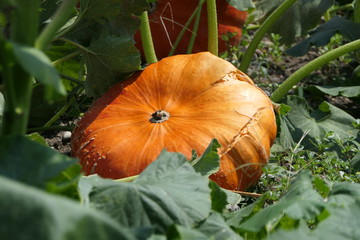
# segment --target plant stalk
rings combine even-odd
[[[75,6],[77,2],[77,0],[64,0],[60,7],[57,10],[52,18],[51,22],[45,27],[36,40],[35,47],[40,50],[45,51],[48,47],[52,41],[58,30],[65,25],[66,22],[70,19],[74,12]]]
[[[191,38],[189,42],[187,50],[187,54],[193,53],[192,52],[192,51],[197,34],[200,20],[202,9],[203,3],[204,5],[205,0],[199,0],[199,3],[197,8],[196,11],[195,21],[194,24]]]
[[[150,26],[149,22],[148,15],[147,11],[144,11],[140,17],[141,21],[140,30],[142,43],[146,60],[147,63],[149,64],[157,62],[157,59],[153,43],[152,39]]]
[[[279,102],[287,94],[289,90],[299,82],[313,71],[321,67],[331,61],[347,53],[351,52],[355,50],[360,49],[360,38],[359,40],[353,41],[330,51],[308,63],[299,69],[295,72],[289,77],[272,93],[271,98],[272,102]]]
[[[297,0],[286,0],[274,10],[266,20],[262,23],[260,27],[255,34],[252,40],[247,49],[242,57],[242,58],[239,69],[240,70],[245,73],[247,72],[249,66],[253,56],[259,44],[272,25],[282,16],[284,12],[294,4]]]
[[[354,3],[354,20],[356,23],[360,23],[360,0],[356,0]]]
[[[195,17],[196,15],[197,9],[195,9],[195,10],[189,18],[183,27],[174,43],[168,55],[168,56],[172,56],[176,50],[186,31],[188,30],[191,23]],[[193,35],[196,35],[196,33],[193,33]]]
[[[2,121],[1,135],[25,135],[28,122],[29,113],[32,90],[33,79],[20,65],[17,61],[13,53],[11,43],[6,41],[5,39],[0,39],[1,56],[2,70],[4,85],[4,89],[5,107]],[[18,0],[10,2],[15,5],[11,11],[10,22],[10,40],[19,44],[29,46],[33,46],[38,32],[39,13],[40,1],[36,0],[31,1],[25,0]]]
[[[213,54],[217,56],[218,56],[218,30],[217,15],[216,4],[216,0],[206,0],[207,5],[208,25],[208,51]]]

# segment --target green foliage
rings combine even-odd
[[[0,136],[0,236],[5,239],[229,239],[360,239],[359,221],[356,217],[360,212],[360,165],[359,120],[342,109],[324,100],[337,97],[350,98],[356,105],[359,97],[359,69],[358,52],[353,52],[327,68],[339,70],[339,75],[331,76],[336,79],[330,87],[321,76],[317,78],[316,86],[298,88],[280,104],[277,117],[278,127],[278,136],[271,152],[270,162],[263,170],[264,174],[257,185],[250,189],[263,195],[257,199],[247,197],[222,189],[207,178],[219,169],[218,143],[214,138],[202,156],[194,156],[190,162],[183,155],[164,151],[151,165],[132,182],[104,179],[95,175],[83,177],[77,160],[54,151],[47,146],[42,132],[23,136]],[[0,46],[2,50],[0,70],[0,125],[3,111],[13,107],[14,96],[2,86],[9,78],[13,66],[17,64],[28,74],[29,79],[36,77],[37,84],[30,87],[33,93],[30,111],[30,126],[43,126],[50,119],[57,118],[68,109],[73,109],[65,116],[78,117],[90,104],[89,98],[99,96],[115,82],[120,81],[141,68],[140,54],[134,45],[133,36],[139,26],[138,16],[146,9],[152,0],[81,0],[79,9],[70,9],[73,17],[51,37],[52,43],[45,52],[11,39],[10,30],[16,23],[10,21],[9,16],[15,4],[26,4],[26,0],[2,1],[0,5]],[[286,71],[290,63],[284,62],[285,48],[282,43],[292,44],[297,36],[305,36],[311,28],[317,27],[310,36],[288,51],[296,50],[298,55],[306,53],[311,45],[318,55],[327,52],[349,40],[358,39],[357,16],[352,16],[357,10],[351,6],[337,11],[331,0],[320,0],[312,1],[298,0],[271,30],[268,40],[259,44],[252,66],[252,78],[261,86],[268,86],[271,93],[278,85],[271,76],[275,68]],[[62,1],[47,0],[41,2],[39,17],[39,33],[47,26]],[[242,50],[251,42],[250,28],[244,32],[242,46],[235,46],[226,56],[236,65],[242,56]],[[256,0],[257,8],[250,20],[254,20],[253,15],[266,16],[283,1]],[[239,9],[253,9],[253,1],[228,0]],[[343,65],[354,70],[351,74],[339,76]],[[15,78],[11,78],[15,89],[26,87]],[[324,13],[328,21],[319,26],[319,20]],[[331,16],[342,10],[341,17]],[[335,1],[337,5],[351,3]],[[339,78],[345,78],[344,82],[339,83]],[[20,32],[26,37],[28,32]]]
[[[293,43],[296,37],[303,36],[307,34],[309,30],[313,28],[318,25],[320,18],[333,3],[333,0],[315,0],[311,1],[305,0],[299,0],[293,4],[293,6],[288,9],[271,29],[271,32],[279,34],[282,36],[281,42],[287,45]],[[256,5],[256,15],[259,17],[263,17],[274,9],[281,4],[285,0],[259,0]]]
[[[360,24],[347,19],[335,16],[314,30],[310,32],[310,37],[307,38],[286,51],[287,54],[294,56],[301,56],[306,54],[310,47],[314,45],[318,47],[323,46],[329,43],[331,37],[336,33],[340,33],[350,41],[352,41],[360,38]]]

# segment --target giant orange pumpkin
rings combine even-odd
[[[198,5],[198,0],[158,0],[149,15],[149,20],[155,49],[158,59],[168,56],[173,44],[186,23]],[[239,43],[242,33],[242,28],[247,17],[247,12],[238,10],[232,6],[228,4],[226,0],[216,0],[217,7],[219,44],[219,52],[223,52],[227,49],[226,42],[222,39],[221,35],[235,34],[229,41],[230,45],[235,45]],[[206,4],[203,4],[202,14],[201,15],[196,40],[193,48],[193,52],[207,51],[207,39],[208,35],[207,28],[207,15]],[[175,53],[175,54],[186,53],[187,49],[192,34],[193,24],[189,28],[185,33]],[[135,36],[136,45],[143,53],[140,34],[138,31]]]
[[[188,55],[178,55],[166,58],[147,67],[142,71],[138,72],[124,82],[118,83],[99,99],[93,105],[78,123],[73,133],[72,142],[72,154],[80,159],[85,174],[92,174],[96,173],[103,177],[114,178],[121,178],[139,174],[147,166],[154,161],[164,148],[170,151],[183,153],[187,158],[191,158],[193,148],[200,156],[212,139],[216,138],[222,146],[219,150],[221,158],[219,171],[210,177],[224,188],[235,190],[243,190],[257,181],[261,174],[261,168],[267,163],[270,147],[274,140],[276,133],[276,126],[272,103],[264,92],[253,84],[251,79],[228,62],[207,52]]]

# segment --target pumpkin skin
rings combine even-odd
[[[155,9],[149,13],[149,20],[156,54],[159,59],[167,57],[172,47],[171,44],[175,42],[179,34],[190,17],[198,5],[198,1],[194,0],[158,0],[155,5]],[[227,50],[227,43],[220,37],[232,33],[236,34],[228,41],[232,45],[237,45],[240,41],[242,33],[242,29],[247,17],[247,12],[238,10],[234,7],[228,4],[226,0],[217,0],[218,29],[219,43],[219,53],[223,52]],[[204,51],[207,51],[208,40],[207,17],[206,3],[204,3],[200,18],[199,27],[193,49],[193,53]],[[192,34],[193,25],[191,24],[188,31],[186,31],[174,54],[181,54],[186,53],[189,41]],[[144,57],[140,32],[138,31],[134,37],[137,47]]]
[[[142,71],[136,73],[127,80],[114,85],[107,93],[97,100],[78,123],[72,135],[72,155],[79,158],[85,175],[97,173],[101,176],[114,179],[137,175],[156,158],[164,148],[173,152],[179,152],[191,159],[193,148],[199,156],[204,152],[211,140],[216,137],[222,147],[217,150],[221,158],[219,171],[209,177],[221,187],[232,190],[243,190],[256,183],[261,174],[261,169],[267,162],[269,155],[270,148],[276,136],[276,128],[275,117],[271,101],[263,91],[254,85],[251,79],[228,62],[207,52],[202,52],[197,54],[172,56],[150,65]],[[163,109],[170,114],[168,119],[158,123],[150,121],[155,112]]]

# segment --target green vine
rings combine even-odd
[[[279,102],[283,97],[285,97],[289,90],[299,82],[313,71],[321,67],[331,61],[347,53],[351,52],[355,50],[360,49],[360,39],[355,41],[351,42],[330,51],[308,63],[299,69],[288,78],[273,92],[271,96],[271,100],[275,102]]]
[[[247,49],[242,58],[239,69],[245,73],[246,73],[251,61],[254,54],[259,44],[264,36],[268,31],[273,24],[282,16],[284,12],[296,2],[296,0],[286,0],[276,9],[272,12],[272,13],[263,23],[255,34]]]

